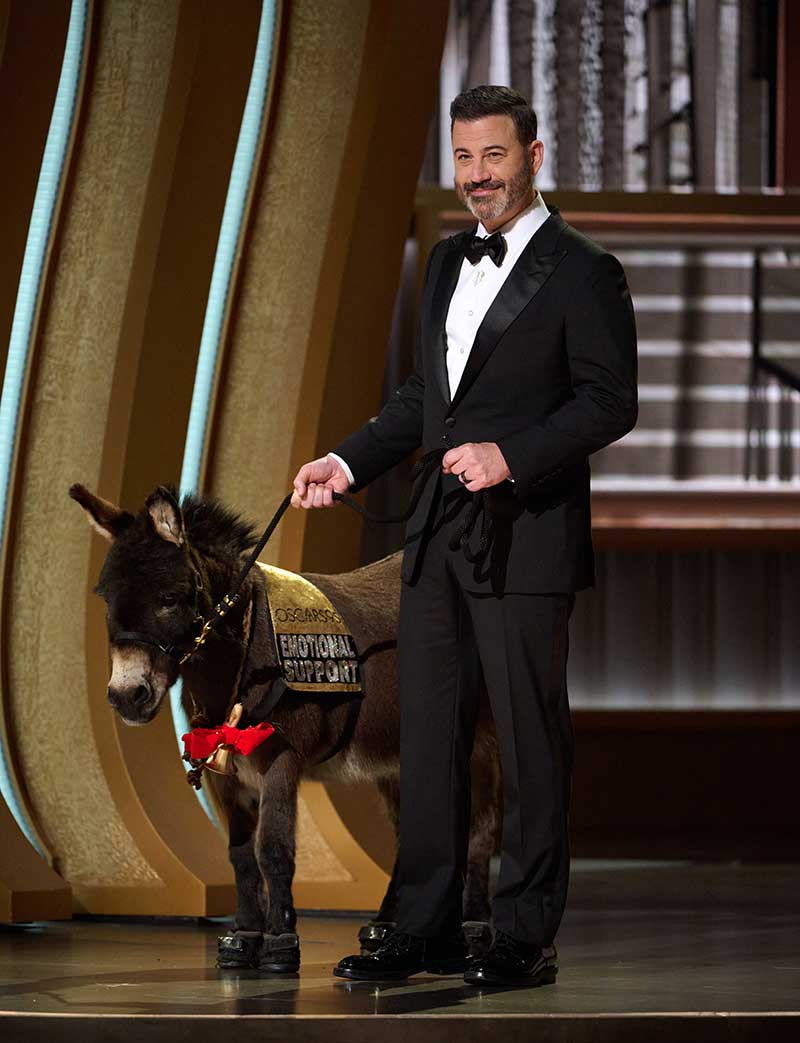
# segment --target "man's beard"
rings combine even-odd
[[[514,210],[530,190],[532,179],[532,169],[529,157],[526,153],[519,171],[507,181],[491,181],[480,183],[467,182],[463,186],[455,182],[456,192],[461,203],[481,222],[496,220],[505,213]],[[476,189],[494,188],[496,190],[491,197],[475,198],[471,195],[472,190]]]

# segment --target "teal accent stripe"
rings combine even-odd
[[[15,307],[0,405],[0,533],[4,542],[7,537],[8,503],[22,392],[27,372],[37,306],[44,277],[44,268],[53,220],[63,177],[66,155],[76,114],[76,101],[84,59],[84,45],[87,26],[87,0],[73,0],[71,9],[62,67],[34,200]],[[30,823],[13,781],[8,752],[3,741],[0,745],[0,792],[25,836],[42,857],[47,857]]]
[[[206,441],[211,399],[221,345],[222,328],[229,300],[231,275],[243,228],[244,212],[253,177],[257,148],[261,133],[272,62],[276,13],[276,0],[263,1],[253,66],[225,203],[202,332],[180,482],[181,496],[198,492],[200,472]],[[183,750],[181,736],[190,728],[181,701],[181,685],[179,681],[169,693],[179,748]],[[198,795],[209,817],[216,823],[216,817],[201,789]]]

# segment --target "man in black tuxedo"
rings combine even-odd
[[[534,113],[522,97],[506,87],[478,87],[461,93],[450,106],[456,190],[479,224],[436,245],[428,258],[414,371],[376,417],[321,459],[302,466],[295,480],[294,506],[330,506],[333,490],[360,489],[416,450],[445,450],[406,529],[398,651],[401,711],[401,788],[397,931],[375,954],[344,958],[334,973],[356,979],[402,978],[421,970],[451,972],[465,967],[465,980],[474,984],[544,984],[556,980],[554,937],[564,911],[569,875],[568,816],[573,739],[566,683],[568,623],[576,592],[595,583],[590,517],[590,454],[628,433],[637,418],[635,317],[623,269],[615,257],[567,224],[554,206],[546,204],[532,182],[544,159]],[[469,824],[469,766],[480,688],[469,665],[476,648],[491,703],[501,756],[504,806],[501,867],[492,907],[495,935],[489,955],[467,962],[459,930]]]

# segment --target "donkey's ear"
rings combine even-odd
[[[179,546],[184,543],[185,537],[182,514],[176,497],[172,490],[164,486],[159,486],[148,498],[145,505],[150,517],[156,534],[160,537]]]
[[[134,516],[130,513],[91,493],[85,486],[76,483],[70,487],[69,494],[85,511],[94,529],[107,540],[112,541],[124,532],[134,521]]]

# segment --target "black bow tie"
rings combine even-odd
[[[507,243],[501,232],[496,232],[486,237],[472,236],[465,246],[465,255],[472,265],[476,265],[483,256],[489,255],[496,266],[500,268],[507,250]]]

